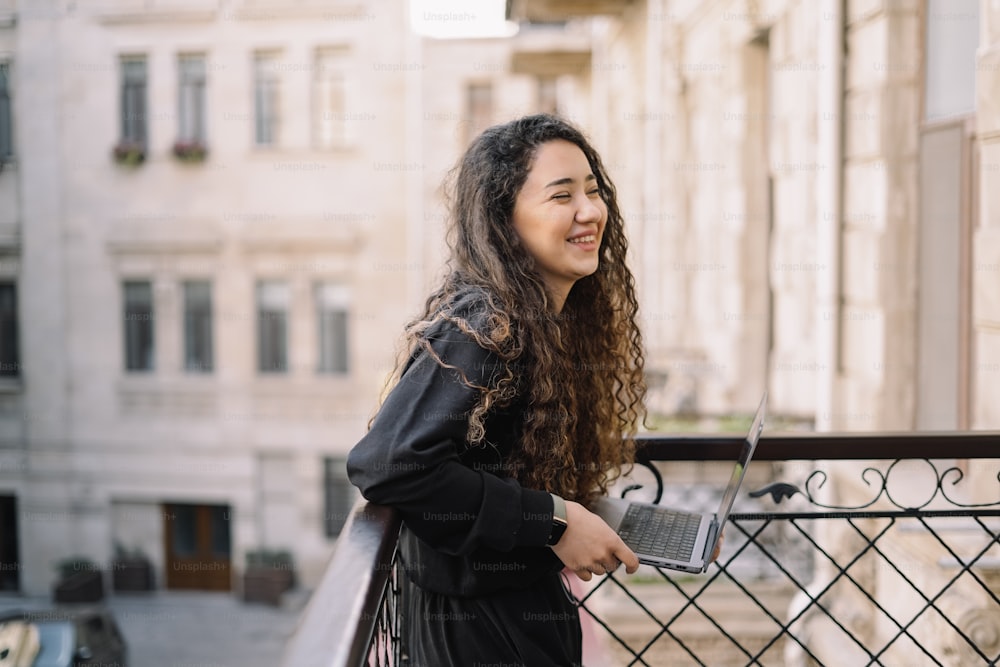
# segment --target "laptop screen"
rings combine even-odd
[[[717,515],[720,531],[733,505],[747,467],[755,450],[763,425],[767,395],[766,391],[762,398],[747,436],[743,442],[740,454],[721,502]]]

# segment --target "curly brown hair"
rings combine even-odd
[[[447,276],[426,301],[423,314],[406,327],[407,354],[421,346],[433,354],[423,332],[446,319],[500,359],[503,368],[480,393],[478,402],[470,412],[467,438],[470,446],[483,443],[485,418],[491,410],[508,404],[523,392],[527,406],[523,436],[506,464],[523,486],[550,491],[587,504],[634,462],[634,436],[645,415],[644,351],[636,318],[638,307],[632,274],[626,264],[627,242],[614,187],[599,156],[581,132],[569,122],[549,114],[536,114],[488,128],[472,142],[455,170],[449,223]],[[575,282],[560,313],[553,313],[545,284],[511,223],[515,203],[540,145],[561,138],[581,148],[588,161],[608,211],[597,272]],[[486,313],[474,323],[452,306],[471,290],[482,294]]]

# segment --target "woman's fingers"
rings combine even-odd
[[[567,528],[559,542],[551,548],[568,568],[576,573],[583,581],[589,581],[593,575],[603,575],[617,570],[621,565],[625,565],[628,573],[636,572],[638,565],[638,559],[615,532],[599,517],[576,502],[567,502]]]
[[[722,546],[724,542],[724,533],[720,534],[720,535],[710,560],[710,562],[714,562],[719,556],[721,552]]]
[[[634,552],[622,541],[619,547],[614,554],[620,563],[626,566],[626,573],[631,574],[637,571],[639,564],[638,558]]]

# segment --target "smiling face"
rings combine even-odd
[[[601,197],[596,178],[582,150],[571,142],[559,139],[547,142],[539,146],[524,184],[516,198],[513,214],[513,226],[525,248],[532,257],[559,311],[574,283],[581,278],[594,273],[598,268],[600,246],[608,216],[606,204]]]

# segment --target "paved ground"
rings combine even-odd
[[[308,597],[309,593],[294,591],[286,594],[282,606],[278,608],[263,605],[242,603],[235,594],[190,592],[157,592],[150,594],[116,594],[107,600],[129,645],[129,667],[275,667],[279,665],[285,643],[291,634]],[[50,605],[48,599],[5,595],[0,597],[0,611],[11,609],[42,609]]]

